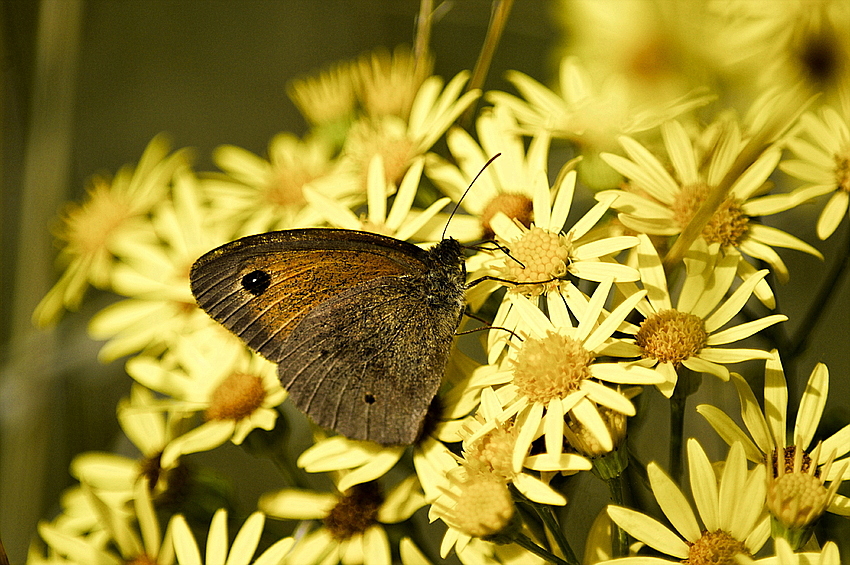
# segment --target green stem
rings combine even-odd
[[[606,480],[612,500],[617,506],[627,506],[625,494],[625,475],[622,473],[617,476]],[[614,557],[624,557],[628,555],[629,542],[627,533],[615,523],[612,521],[611,525],[613,529],[612,544],[614,552]]]
[[[547,505],[537,504],[532,502],[535,509],[547,528],[551,533],[555,539],[556,543],[568,562],[578,565],[578,561],[555,516],[552,507]]]
[[[557,565],[578,565],[578,561],[566,561],[547,551],[533,542],[530,538],[519,532],[514,532],[511,537],[511,541],[533,553],[539,557]]]

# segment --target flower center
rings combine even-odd
[[[145,554],[141,554],[130,559],[124,562],[127,565],[157,565],[157,560]]]
[[[347,539],[356,534],[362,533],[377,521],[378,511],[384,500],[377,483],[373,481],[354,486],[345,493],[324,520],[324,524],[333,538],[340,541]]]
[[[742,211],[740,201],[731,196],[727,197],[714,212],[709,221],[703,229],[701,234],[708,244],[719,243],[724,247],[738,245],[747,232],[749,219]],[[713,189],[704,183],[698,183],[693,185],[684,186],[674,201],[672,207],[675,220],[680,228],[684,229],[691,221],[699,208]]]
[[[734,538],[724,531],[719,529],[713,532],[704,531],[698,540],[690,545],[687,563],[691,565],[737,565],[736,555],[743,554],[751,558],[753,557],[746,547],[744,543]]]
[[[846,192],[850,192],[850,148],[848,148],[842,152],[835,155],[834,157],[836,165],[835,170],[835,176],[837,189]]]
[[[457,501],[451,512],[450,518],[456,528],[473,537],[483,537],[498,533],[508,525],[514,513],[514,507],[509,490],[503,482],[494,477],[487,477],[482,475],[472,478],[461,485],[462,493],[458,496]]]
[[[65,211],[64,226],[58,237],[68,241],[70,250],[80,255],[86,255],[101,251],[107,251],[107,245],[110,237],[119,226],[132,216],[131,207],[112,190],[109,182],[102,178],[94,178],[89,189],[86,202],[82,205],[69,205]]]
[[[388,116],[382,119],[370,121],[364,119],[355,123],[349,132],[346,142],[346,153],[359,165],[359,170],[363,171],[363,186],[366,186],[366,173],[373,155],[380,154],[383,158],[386,182],[397,185],[401,180],[409,167],[413,150],[413,144],[406,134],[406,127],[403,121],[393,116]]]
[[[787,526],[801,528],[806,526],[821,515],[829,504],[829,492],[815,476],[802,472],[784,473],[776,479],[768,481],[767,505],[772,514],[781,522]]]
[[[526,340],[514,362],[514,374],[513,381],[520,393],[533,402],[546,403],[554,399],[561,399],[579,389],[581,382],[591,376],[589,365],[594,359],[593,354],[584,349],[581,343],[569,337],[550,331],[545,338]]]
[[[702,319],[698,316],[673,309],[667,309],[651,315],[642,323],[636,335],[636,342],[643,350],[643,358],[651,358],[663,363],[671,362],[678,365],[684,360],[694,356],[705,346],[708,336]]]
[[[795,459],[797,447],[796,444],[783,448],[784,473],[791,473],[795,471]],[[808,472],[812,462],[811,457],[803,449],[802,453],[800,467],[799,471],[804,472]],[[770,458],[771,464],[770,471],[773,477],[779,476],[777,464],[777,452],[775,449],[771,454]]]
[[[287,208],[298,208],[302,206],[306,203],[303,193],[303,186],[316,178],[307,171],[296,167],[292,167],[276,171],[273,178],[266,187],[265,197],[268,202],[276,206]]]
[[[211,394],[210,405],[205,412],[204,416],[207,421],[218,420],[240,420],[250,415],[261,406],[266,394],[262,380],[259,376],[237,372],[225,378]]]
[[[533,295],[538,295],[546,291],[548,284],[557,284],[554,280],[564,276],[567,272],[567,263],[569,259],[570,246],[567,238],[535,226],[518,239],[510,243],[510,256],[505,258],[505,262],[502,269],[505,278],[520,283],[542,283],[534,285],[523,284],[512,288],[516,291]]]
[[[516,439],[515,435],[512,431],[512,424],[507,423],[496,428],[473,443],[465,453],[464,457],[467,462],[467,470],[472,474],[477,473],[495,475],[506,480],[514,475],[512,467],[512,455]]]
[[[491,227],[490,222],[497,212],[503,212],[509,219],[515,219],[527,228],[531,226],[531,222],[533,218],[533,203],[531,199],[524,195],[515,193],[500,193],[486,205],[481,215],[481,219],[483,232],[483,239],[487,240],[494,238],[494,233]]]

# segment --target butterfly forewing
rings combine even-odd
[[[200,306],[214,319],[238,335],[252,348],[275,363],[280,359],[282,341],[307,313],[328,298],[347,288],[378,278],[419,274],[426,268],[423,259],[425,252],[408,243],[369,234],[361,241],[360,232],[326,229],[306,229],[271,233],[248,237],[229,243],[206,254],[194,264],[190,278],[193,292]]]

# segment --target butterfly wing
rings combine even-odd
[[[420,433],[425,415],[441,381],[461,309],[458,305],[430,304],[421,294],[421,277],[386,277],[364,283],[336,295],[319,305],[299,322],[286,340],[286,350],[279,360],[278,373],[292,400],[318,424],[335,430],[350,438],[375,441],[387,445],[412,443]]]
[[[191,289],[199,305],[214,319],[236,334],[250,347],[276,363],[283,352],[282,344],[295,326],[317,306],[344,290],[375,279],[423,273],[426,268],[426,252],[409,243],[369,233],[334,229],[303,229],[267,233],[246,237],[224,245],[204,255],[193,265],[190,275]]]

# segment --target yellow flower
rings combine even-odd
[[[357,565],[365,563],[380,565],[390,565],[391,559],[389,540],[382,524],[394,524],[406,520],[424,504],[415,476],[411,475],[399,483],[385,495],[376,482],[355,485],[343,493],[324,493],[287,489],[263,495],[258,502],[258,507],[270,517],[281,519],[312,520],[322,520],[322,526],[303,536],[287,557],[285,562],[294,565],[307,565],[343,562],[347,565]]]
[[[829,97],[834,96],[842,83],[850,81],[850,37],[847,33],[847,23],[850,19],[850,7],[844,0],[784,0],[780,10],[775,9],[776,3],[770,0],[734,0],[709,3],[709,11],[716,15],[706,37],[711,41],[706,52],[717,59],[744,88],[760,91],[767,87],[777,87],[783,90],[802,84],[813,94],[824,93]]]
[[[536,184],[541,171],[548,170],[549,136],[545,131],[534,137],[527,151],[518,130],[517,121],[506,107],[502,105],[482,110],[477,120],[478,143],[463,129],[454,126],[447,134],[447,144],[457,166],[430,152],[427,157],[426,175],[457,203],[475,178],[474,184],[464,199],[462,207],[473,216],[457,216],[452,219],[453,231],[457,231],[457,223],[462,223],[463,239],[491,239],[494,235],[491,221],[499,210],[511,220],[515,219],[528,228],[533,220],[533,201]],[[484,165],[497,154],[501,154],[483,172]]]
[[[541,129],[550,131],[553,137],[569,139],[584,147],[591,147],[602,150],[612,147],[619,135],[639,133],[653,128],[677,116],[707,103],[713,97],[690,94],[670,101],[639,107],[633,102],[625,84],[618,78],[606,81],[598,91],[594,90],[590,76],[577,57],[565,57],[561,60],[559,79],[560,93],[555,93],[529,76],[517,71],[510,71],[506,76],[526,100],[502,92],[492,91],[487,93],[486,98],[495,104],[504,104],[513,111],[528,133],[533,133]]]
[[[798,457],[802,458],[804,466],[803,471],[817,472],[820,482],[832,480],[834,486],[844,479],[850,479],[850,456],[833,462],[835,457],[842,457],[850,453],[850,442],[847,438],[850,428],[848,424],[818,444],[818,448],[813,448],[812,442],[819,426],[828,395],[829,373],[825,364],[819,364],[812,370],[801,399],[793,429],[789,429],[788,412],[788,389],[779,353],[774,349],[765,366],[764,411],[762,411],[756,398],[746,381],[740,375],[732,374],[741,404],[741,415],[749,436],[725,413],[712,405],[702,404],[696,408],[727,443],[740,442],[750,461],[767,464],[776,478],[781,470],[791,472]],[[827,511],[846,516],[850,514],[850,499],[840,494],[830,498]]]
[[[321,216],[307,206],[303,187],[322,179],[321,191],[334,198],[340,198],[354,190],[350,183],[345,183],[347,176],[338,174],[332,161],[330,146],[319,138],[299,139],[291,134],[283,133],[277,135],[270,141],[267,160],[239,147],[228,145],[218,147],[213,154],[214,161],[226,173],[205,180],[203,186],[213,202],[208,221],[213,225],[229,224],[235,235],[246,235],[278,229],[312,226],[321,222]]]
[[[356,99],[355,94],[355,81],[354,66],[349,62],[339,62],[313,76],[293,79],[287,85],[287,94],[310,124],[317,127],[327,127],[336,124],[347,125],[354,117]]]
[[[820,551],[810,551],[795,553],[787,541],[783,538],[776,538],[774,542],[775,556],[765,557],[757,560],[741,555],[736,557],[738,565],[842,565],[838,547],[835,542],[829,541],[825,543]]]
[[[231,543],[227,528],[228,519],[226,509],[220,509],[213,515],[208,534],[205,539],[206,547],[205,558],[201,559],[201,554],[193,533],[183,515],[179,514],[172,518],[169,525],[173,532],[174,551],[179,565],[266,565],[279,565],[295,543],[292,537],[282,538],[264,550],[256,559],[252,559],[257,550],[265,521],[265,515],[260,512],[254,512],[247,518]]]
[[[601,406],[628,415],[634,415],[635,409],[630,400],[620,392],[599,382],[604,381],[619,384],[659,384],[663,377],[644,367],[596,360],[601,356],[620,356],[623,343],[611,337],[644,294],[642,290],[628,297],[612,313],[604,313],[602,306],[608,296],[612,283],[610,279],[599,285],[589,301],[571,292],[568,299],[575,305],[574,312],[579,320],[578,327],[573,326],[566,305],[557,301],[550,302],[549,317],[522,295],[511,295],[521,323],[514,332],[524,337],[522,342],[511,339],[508,355],[495,372],[480,372],[487,384],[494,387],[502,385],[499,391],[506,407],[498,419],[503,422],[515,416],[514,426],[519,430],[512,458],[513,469],[518,472],[523,466],[533,441],[543,435],[547,462],[541,464],[554,465],[562,455],[564,436],[563,428],[565,415],[583,424],[605,450],[611,451],[613,443],[608,427],[598,411]]]
[[[737,443],[732,445],[719,477],[698,441],[690,438],[687,443],[691,490],[702,524],[697,518],[684,494],[668,475],[654,462],[649,463],[647,470],[652,491],[662,511],[676,531],[670,530],[660,522],[635,510],[613,505],[608,507],[608,514],[614,522],[635,538],[673,559],[638,556],[602,562],[613,564],[620,562],[635,565],[688,562],[693,563],[711,562],[730,563],[736,554],[755,555],[764,544],[770,533],[769,520],[764,508],[765,492],[765,469],[762,465],[749,472],[743,448]]]
[[[355,77],[356,92],[362,108],[366,115],[372,118],[392,115],[407,121],[411,112],[417,92],[433,70],[433,59],[426,54],[422,59],[416,59],[407,47],[400,46],[391,54],[383,48],[362,56],[351,67]]]
[[[745,145],[745,140],[736,121],[721,122],[722,131],[713,150],[708,155],[701,155],[682,125],[675,121],[665,123],[662,128],[664,144],[675,174],[671,176],[666,165],[641,144],[629,137],[621,137],[620,141],[629,158],[603,153],[602,158],[630,181],[630,190],[605,191],[599,196],[618,195],[612,206],[620,212],[619,219],[627,227],[640,233],[665,236],[678,235],[692,220],[699,207],[730,169]],[[788,269],[773,247],[793,248],[823,259],[819,251],[796,237],[756,221],[756,217],[773,214],[794,207],[797,202],[786,195],[774,195],[755,199],[779,161],[781,150],[774,146],[765,151],[732,185],[726,198],[716,210],[700,236],[709,245],[718,244],[724,254],[733,249],[769,264],[781,282],[788,280]],[[773,307],[773,296],[766,284],[757,286],[757,297],[769,307]],[[739,273],[742,278],[752,277],[756,269],[740,256]],[[707,159],[707,167],[699,165]]]
[[[185,337],[162,359],[139,355],[127,362],[127,372],[138,382],[158,392],[168,395],[171,400],[162,407],[194,412],[203,412],[204,423],[170,442],[164,449],[161,460],[162,466],[167,468],[182,455],[212,449],[229,440],[238,445],[256,428],[272,430],[279,414],[275,408],[285,399],[286,394],[277,377],[276,366],[255,354],[249,353],[236,337],[215,326],[211,326],[207,332],[199,332]]]
[[[801,203],[828,194],[832,193],[817,221],[817,234],[820,239],[828,238],[847,215],[850,201],[850,116],[841,114],[829,106],[821,108],[820,116],[810,112],[801,117],[801,126],[796,136],[786,141],[789,148],[799,159],[783,161],[779,166],[783,171],[810,184],[793,191],[792,196],[796,202]]]
[[[89,284],[105,289],[111,284],[118,251],[115,246],[128,239],[137,238],[149,228],[147,216],[168,193],[170,182],[175,169],[186,164],[185,152],[177,152],[168,156],[169,146],[164,136],[156,136],[148,145],[135,169],[125,165],[111,181],[100,177],[93,178],[83,205],[69,204],[65,210],[56,235],[64,244],[59,257],[60,262],[66,263],[62,277],[41,301],[33,314],[34,322],[42,327],[56,322],[63,309],[77,310]]]
[[[89,334],[96,339],[108,340],[100,350],[99,359],[106,361],[141,350],[173,344],[184,335],[213,324],[207,315],[198,308],[189,288],[189,273],[192,264],[200,255],[227,241],[231,234],[225,226],[209,223],[208,208],[202,204],[197,180],[188,169],[180,169],[175,174],[172,199],[159,204],[154,211],[146,230],[116,241],[116,252],[122,261],[115,267],[112,280],[112,291],[129,298],[112,304],[95,315],[89,324]]]
[[[637,251],[642,283],[647,292],[646,299],[635,307],[645,318],[639,327],[628,323],[620,330],[634,336],[631,355],[643,358],[638,363],[655,369],[663,378],[658,388],[668,399],[672,394],[678,380],[677,369],[682,365],[696,372],[710,373],[724,380],[729,380],[729,371],[724,365],[754,359],[770,359],[770,352],[754,349],[736,349],[715,347],[744,339],[773,324],[787,320],[785,315],[773,315],[720,330],[735,317],[748,300],[758,282],[767,274],[766,270],[759,271],[744,282],[724,302],[723,299],[733,282],[739,261],[733,253],[720,258],[717,254],[718,244],[694,252],[686,259],[687,275],[675,307],[669,294],[664,270],[649,237],[641,233]]]
[[[443,80],[437,76],[429,76],[417,91],[408,118],[404,119],[394,115],[387,115],[374,118],[361,118],[350,129],[343,151],[342,168],[349,173],[360,190],[365,189],[369,165],[374,155],[381,154],[383,159],[387,183],[397,184],[416,157],[424,155],[462,113],[481,93],[476,90],[460,94],[469,77],[469,72],[460,72],[443,88]]]

